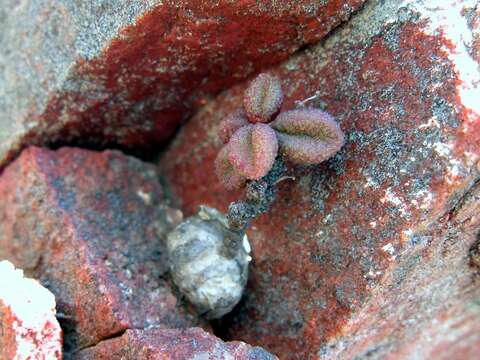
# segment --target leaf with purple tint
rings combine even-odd
[[[321,163],[332,156],[340,150],[344,143],[344,135],[337,122],[327,113],[317,109],[310,109],[306,108],[282,112],[271,125],[276,130],[280,147],[280,151],[291,161],[298,164],[308,165]]]
[[[236,130],[227,146],[229,147],[229,159],[234,168],[241,174],[248,179],[259,179],[266,175],[271,168],[278,153],[278,141],[274,130],[270,126],[259,123],[258,124],[248,125]]]
[[[223,119],[219,126],[218,133],[219,136],[224,143],[228,143],[228,142],[235,131],[236,131],[241,127],[249,124],[244,109],[238,109]]]
[[[215,169],[217,176],[221,182],[227,189],[231,190],[239,188],[243,186],[246,182],[246,178],[238,173],[233,167],[228,158],[229,150],[228,145],[226,145],[219,152],[215,161]]]
[[[251,82],[244,95],[244,105],[248,118],[251,123],[269,123],[279,111],[283,101],[283,94],[280,81],[276,76],[264,73],[259,75]]]

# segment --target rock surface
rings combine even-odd
[[[169,137],[177,126],[194,109],[205,102],[206,97],[246,77],[252,73],[286,58],[301,46],[321,39],[362,4],[364,0],[247,1],[151,0],[138,2],[127,0],[97,0],[92,2],[37,0],[14,1],[0,0],[0,23],[3,28],[0,43],[0,167],[27,144],[69,143],[106,145],[119,144],[126,147],[142,147],[155,144]]]
[[[477,256],[480,243],[480,182],[462,199],[458,202],[453,210],[416,235],[415,240],[416,246],[406,250],[401,255],[381,286],[373,290],[369,300],[363,307],[342,329],[342,335],[326,344],[319,353],[324,359],[351,359],[356,357],[374,359],[476,359],[480,353],[480,268],[472,260]]]
[[[285,94],[284,111],[293,108],[296,101],[318,94],[308,105],[326,110],[337,118],[346,136],[346,145],[334,158],[317,167],[292,167],[291,173],[296,178],[279,183],[280,195],[270,212],[258,218],[248,233],[253,249],[253,260],[247,296],[238,311],[224,325],[228,337],[264,346],[275,354],[289,359],[328,358],[330,352],[347,359],[362,355],[376,357],[370,347],[390,340],[398,358],[402,358],[401,343],[406,345],[403,355],[421,348],[428,354],[439,354],[444,348],[461,353],[462,343],[476,350],[480,341],[477,330],[479,319],[477,289],[466,255],[480,228],[474,220],[467,229],[448,216],[480,177],[480,106],[478,50],[478,1],[377,1],[369,2],[346,24],[321,44],[313,46],[271,71],[281,78]],[[223,210],[242,193],[225,191],[214,174],[214,159],[222,143],[215,133],[222,118],[240,106],[245,84],[240,84],[209,102],[183,129],[161,161],[161,166],[169,179],[173,191],[182,201],[182,209],[190,215],[201,203]],[[391,314],[385,322],[378,322],[378,307],[389,309]],[[433,344],[425,347],[427,335],[421,336],[422,331],[435,337]],[[366,337],[369,343],[363,347],[357,331]],[[460,281],[455,284],[456,273],[448,267],[459,270]],[[460,329],[447,337],[448,328]],[[356,346],[342,348],[342,341]],[[451,308],[446,300],[451,292]],[[409,318],[410,311],[421,312]],[[413,302],[409,296],[419,296]]]
[[[278,358],[258,347],[252,347],[242,342],[230,342],[226,343],[199,328],[182,329],[175,329],[127,330],[122,336],[104,341],[94,347],[82,351],[76,355],[75,360],[99,360],[116,359],[135,360],[139,359],[146,360],[158,360],[162,359],[175,360],[195,359],[236,360],[274,360]]]
[[[6,168],[0,180],[0,259],[8,259],[34,277],[55,294],[66,337],[67,350],[92,345],[129,328],[161,327],[182,328],[199,324],[198,319],[176,298],[166,274],[168,267],[163,240],[166,234],[180,219],[181,213],[166,206],[155,168],[116,151],[95,152],[73,148],[65,148],[53,151],[32,147],[23,151],[20,157]]]
[[[35,359],[62,360],[62,331],[56,318],[55,301],[53,294],[43,287],[36,280],[24,278],[22,270],[17,270],[9,261],[0,261],[0,359],[30,360]]]

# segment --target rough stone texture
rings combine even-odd
[[[56,318],[55,301],[53,294],[43,287],[36,280],[24,278],[22,270],[17,270],[9,261],[0,261],[0,359],[29,360],[62,360],[62,331]]]
[[[283,358],[306,359],[336,351],[346,358],[363,353],[369,345],[392,341],[392,350],[406,343],[405,354],[414,354],[415,349],[423,349],[429,333],[436,339],[425,351],[436,354],[445,349],[461,354],[463,340],[476,350],[478,346],[478,301],[473,299],[478,287],[467,267],[468,253],[479,227],[475,221],[468,228],[447,218],[450,212],[480,177],[480,93],[478,87],[480,72],[472,50],[478,49],[473,24],[478,6],[476,1],[377,1],[370,2],[344,26],[322,43],[308,49],[272,70],[281,78],[285,94],[284,111],[293,108],[296,100],[303,100],[318,92],[318,96],[307,104],[325,110],[337,118],[346,136],[346,145],[334,158],[319,166],[291,168],[297,179],[281,181],[279,197],[270,212],[258,218],[248,233],[253,249],[253,260],[246,298],[236,313],[222,323],[228,337],[262,345]],[[245,83],[222,94],[205,106],[183,129],[160,162],[186,213],[193,213],[200,203],[226,210],[229,202],[239,197],[241,192],[225,191],[214,175],[214,159],[222,143],[215,134],[221,119],[240,105]],[[356,322],[367,335],[379,334],[364,347],[354,335]],[[339,335],[356,346],[351,350],[329,350]],[[376,303],[391,310],[391,316],[383,324],[373,309]],[[454,269],[459,269],[460,282],[455,284],[457,274]],[[366,320],[357,319],[364,312]],[[421,313],[409,317],[410,311]],[[455,298],[448,302],[450,292]]]
[[[102,342],[96,346],[82,351],[75,356],[74,360],[101,360],[114,359],[135,360],[139,359],[146,360],[158,360],[162,359],[175,360],[195,359],[236,360],[272,360],[279,359],[259,347],[252,347],[242,342],[230,342],[226,343],[199,328],[182,329],[175,329],[127,330],[122,336]]]
[[[321,39],[362,4],[364,0],[241,1],[159,0],[138,1],[120,0],[73,1],[29,0],[0,0],[0,22],[2,29],[0,40],[0,165],[17,154],[18,150],[28,144],[67,143],[106,145],[116,144],[136,148],[157,143],[169,137],[180,122],[209,96],[256,71],[284,59],[303,45]]]
[[[474,5],[465,11],[465,15],[468,20],[468,24],[471,29],[472,33],[472,44],[469,49],[472,57],[478,62],[480,62],[480,5],[477,4],[475,8]]]
[[[477,359],[480,352],[480,271],[469,260],[469,250],[480,243],[480,181],[474,188],[447,214],[416,235],[417,246],[406,249],[381,285],[372,291],[370,299],[360,311],[342,329],[343,336],[333,339],[320,350],[319,355],[326,359],[350,359],[355,358],[382,359]]]
[[[34,277],[55,294],[66,337],[67,350],[94,344],[129,328],[143,328],[151,326],[175,328],[194,326],[200,322],[176,298],[166,274],[168,270],[164,241],[166,234],[179,219],[179,212],[167,207],[163,198],[163,193],[154,167],[115,151],[96,152],[64,147],[56,152],[32,147],[23,151],[20,157],[6,168],[0,180],[0,259],[8,259]]]

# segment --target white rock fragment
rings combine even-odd
[[[474,40],[464,10],[468,8],[476,8],[478,5],[478,0],[425,0],[421,1],[415,0],[404,0],[402,5],[407,6],[421,14],[422,18],[427,20],[427,32],[434,35],[440,33],[449,41],[449,47],[445,46],[444,49],[455,68],[455,70],[460,81],[457,87],[459,95],[464,106],[471,110],[471,115],[472,121],[480,116],[480,103],[478,99],[480,95],[480,72],[476,61],[467,50],[474,46]]]
[[[390,243],[389,243],[382,247],[382,249],[383,251],[391,255],[393,255],[395,253],[395,249],[393,245]]]
[[[385,194],[383,198],[379,199],[382,204],[388,203],[396,207],[400,213],[402,217],[407,219],[411,216],[406,204],[402,198],[400,198],[390,187],[385,190]]]
[[[22,270],[16,269],[9,261],[0,261],[0,331],[0,359],[25,360],[45,360],[62,359],[62,332],[56,317],[56,305],[54,295],[42,286],[38,281],[24,277]]]

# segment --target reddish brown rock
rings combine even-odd
[[[123,335],[116,338],[104,341],[94,347],[82,351],[76,355],[75,359],[82,360],[103,360],[116,359],[135,360],[139,359],[146,360],[158,360],[162,359],[175,360],[193,359],[238,360],[274,360],[278,358],[258,347],[252,347],[242,342],[230,342],[226,343],[199,328],[182,329],[175,329],[127,330]]]
[[[178,212],[166,206],[154,167],[116,151],[96,152],[67,147],[53,151],[32,147],[25,150],[19,158],[6,168],[0,180],[0,258],[8,259],[34,277],[55,294],[66,334],[67,348],[89,346],[129,328],[144,328],[152,326],[181,328],[198,324],[197,318],[184,308],[173,292],[166,273],[168,268],[163,239],[166,233],[178,219]]]
[[[336,117],[346,135],[346,144],[336,156],[320,166],[290,168],[296,179],[281,182],[279,196],[270,212],[258,218],[248,232],[253,248],[253,260],[249,285],[243,306],[224,325],[230,338],[262,346],[286,359],[307,359],[322,354],[325,344],[342,334],[361,311],[367,311],[370,298],[384,287],[391,291],[382,293],[385,302],[393,306],[396,296],[403,288],[387,288],[388,279],[394,276],[412,281],[411,285],[440,298],[447,297],[451,290],[457,293],[458,301],[452,309],[431,304],[432,316],[407,335],[397,331],[405,343],[422,327],[434,326],[434,319],[455,318],[471,301],[459,288],[425,287],[434,270],[424,274],[421,267],[402,274],[402,262],[421,262],[424,251],[427,265],[449,278],[453,273],[441,266],[443,255],[468,264],[467,253],[473,239],[470,235],[464,237],[458,249],[445,248],[446,256],[436,251],[447,235],[423,238],[421,234],[446,216],[479,177],[480,141],[479,68],[470,51],[472,38],[466,14],[475,7],[476,1],[456,2],[455,6],[442,7],[434,1],[391,1],[371,1],[345,25],[322,44],[311,48],[272,70],[282,81],[285,94],[284,111],[293,108],[296,101],[318,94],[308,105],[326,110]],[[215,134],[221,119],[241,105],[245,84],[233,88],[210,102],[185,126],[172,146],[163,157],[161,164],[186,213],[193,213],[199,204],[204,204],[225,210],[230,202],[242,194],[224,190],[214,173],[214,159],[222,144]],[[438,331],[439,347],[448,345],[441,340],[449,324]],[[429,299],[416,299],[426,313],[429,308]],[[473,320],[465,321],[467,334],[474,332]],[[397,328],[394,315],[385,326]],[[464,230],[447,222],[460,236]],[[375,321],[370,321],[371,334],[375,333]],[[424,338],[417,337],[420,348]],[[465,282],[469,275],[464,267]],[[471,318],[477,319],[473,309]]]
[[[0,20],[5,30],[1,39],[0,68],[0,166],[26,145],[51,143],[114,144],[135,148],[153,145],[169,137],[181,121],[187,118],[190,112],[205,102],[207,97],[261,69],[286,58],[301,46],[321,39],[362,4],[364,0],[241,1],[155,0],[138,2],[123,0],[98,0],[88,3],[73,1],[29,0],[20,5],[4,0],[0,5]]]
[[[9,261],[0,261],[0,359],[30,360],[37,359],[62,360],[62,331],[56,318],[55,301],[53,294],[43,287],[36,280],[24,278],[22,270],[17,270]]]
[[[416,246],[411,246],[398,256],[398,260],[380,285],[372,290],[369,301],[362,308],[341,330],[341,335],[333,339],[319,350],[319,356],[326,359],[347,359],[367,357],[371,359],[477,359],[480,352],[480,270],[468,259],[480,242],[480,182],[454,206],[453,210],[413,237]]]

